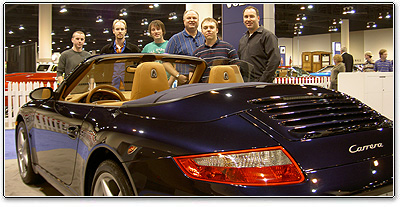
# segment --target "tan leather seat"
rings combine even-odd
[[[130,99],[133,100],[139,99],[153,94],[162,91],[169,89],[169,87],[166,72],[162,64],[157,62],[143,62],[136,68],[133,81],[131,95]]]
[[[238,82],[233,68],[229,66],[225,66],[225,65],[223,66],[216,66],[211,68],[209,78],[209,82],[207,83],[234,83]]]

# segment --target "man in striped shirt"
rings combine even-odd
[[[201,29],[202,33],[205,37],[205,43],[199,47],[193,52],[193,56],[198,57],[203,59],[207,62],[208,66],[211,66],[213,60],[224,58],[234,59],[238,59],[237,50],[229,43],[218,39],[217,35],[218,33],[218,23],[215,19],[208,17],[210,18],[205,18],[201,24]],[[206,78],[209,74],[210,70],[211,69],[207,68],[203,75]]]
[[[379,51],[380,59],[375,62],[374,67],[374,71],[379,72],[393,72],[393,61],[387,60],[387,51],[386,49],[382,49]]]
[[[197,30],[199,22],[199,15],[196,11],[192,10],[186,10],[183,16],[184,30],[174,35],[170,38],[165,50],[165,53],[172,54],[192,56],[194,50],[205,42],[205,38],[203,34]],[[164,63],[164,68],[172,75],[169,82],[171,86],[174,80],[178,79],[178,85],[183,84],[187,82],[190,68],[185,65],[175,64],[175,67],[168,63]]]

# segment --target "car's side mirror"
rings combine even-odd
[[[47,100],[53,97],[54,93],[52,88],[50,87],[40,87],[42,88],[38,88],[32,91],[29,95],[32,100]]]

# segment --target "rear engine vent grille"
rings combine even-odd
[[[296,96],[278,96],[255,99],[247,102],[263,106],[261,111],[269,116],[273,120],[277,121],[279,125],[286,127],[289,133],[297,138],[304,139],[309,139],[358,131],[377,129],[385,127],[393,127],[392,122],[370,108],[366,106],[357,100],[339,93],[334,93],[330,94],[316,94]]]

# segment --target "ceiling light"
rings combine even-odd
[[[53,32],[52,30],[51,35],[55,35],[54,30]]]
[[[154,5],[150,4],[152,5],[149,5],[149,8],[152,9],[154,8]]]
[[[388,19],[389,18],[391,18],[391,14],[390,16],[389,12],[386,13],[388,14],[384,17]]]
[[[222,22],[222,17],[218,17],[217,20],[217,21],[220,25]]]
[[[109,29],[108,28],[104,28],[103,32],[104,34],[108,34],[109,33]]]
[[[23,39],[22,44],[25,44],[27,42],[24,40]]]
[[[157,7],[155,8],[159,7],[159,4],[154,4],[154,7]]]
[[[298,21],[302,20],[306,20],[307,19],[305,15],[306,14],[297,14],[296,20]]]
[[[68,45],[65,47],[68,49],[71,47]]]
[[[109,42],[111,42],[113,40],[110,38],[106,40]]]
[[[370,28],[376,28],[377,26],[375,22],[371,21],[369,22],[367,22],[367,26],[365,27]]]
[[[169,20],[177,19],[176,12],[172,12],[170,13],[169,14]]]
[[[89,32],[87,32],[86,37],[91,37],[91,33]]]
[[[343,14],[354,14],[355,12],[354,8],[351,6],[347,6],[349,7],[344,7],[343,10]]]
[[[19,28],[19,30],[24,30],[25,29],[23,25],[21,24]]]
[[[378,19],[383,19],[382,13],[379,13],[379,15]]]
[[[333,19],[333,23],[331,24],[336,25],[337,24],[336,19]]]
[[[313,7],[313,5],[309,5],[308,8],[308,9],[312,9]]]
[[[141,24],[142,25],[148,25],[148,21],[147,18],[143,18]]]
[[[337,26],[329,26],[329,30],[327,31],[331,32],[335,32],[339,30],[335,27]]]
[[[52,44],[56,44],[53,40]]]
[[[121,16],[127,16],[128,14],[125,8],[122,8],[120,11],[120,12],[119,16],[123,17]]]
[[[305,6],[301,6],[300,8],[301,10],[305,10]]]
[[[63,13],[67,12],[66,5],[62,5],[59,12],[62,13]]]
[[[65,26],[64,31],[66,32],[70,31],[69,27],[67,26]]]
[[[96,22],[98,23],[103,22],[102,16],[100,15],[96,17]]]
[[[61,38],[59,42],[62,43],[63,41]]]
[[[7,33],[11,34],[15,33],[11,30]]]

